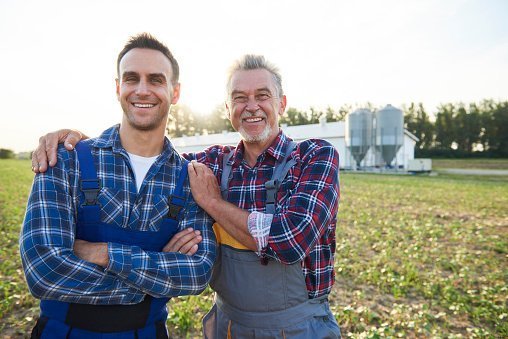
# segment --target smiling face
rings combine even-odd
[[[234,129],[238,131],[242,136],[244,142],[256,144],[266,147],[275,139],[279,131],[278,125],[279,117],[284,113],[286,102],[285,96],[279,99],[277,88],[272,75],[267,69],[262,69],[244,70],[239,70],[233,73],[230,81],[229,90],[230,91],[228,101],[226,105],[228,112],[229,118]]]
[[[116,86],[117,96],[124,113],[123,123],[128,124],[132,129],[148,131],[160,128],[165,128],[169,111],[170,105],[177,103],[179,96],[180,84],[172,84],[172,70],[171,63],[167,57],[159,51],[145,48],[134,48],[125,54],[121,60],[119,66],[119,75],[120,79],[117,79]]]

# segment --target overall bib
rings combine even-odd
[[[258,255],[235,240],[219,224],[213,224],[219,245],[219,255],[215,264],[210,285],[216,292],[214,305],[210,311],[203,319],[203,334],[205,338],[303,338],[340,338],[340,330],[329,308],[327,296],[315,299],[309,299],[301,262],[290,265],[285,265],[274,260],[260,259]],[[276,164],[271,180],[264,184],[267,192],[266,205],[266,213],[274,214],[276,194],[280,184],[292,166],[297,162],[293,159],[288,160],[290,154],[297,144],[291,141],[285,151],[285,156]],[[233,152],[224,157],[221,187],[223,198],[227,200],[229,178],[232,166],[226,165]]]
[[[32,338],[52,339],[65,338],[75,339],[96,338],[110,339],[159,338],[169,338],[165,324],[168,314],[166,304],[170,298],[156,298],[146,294],[143,301],[137,304],[129,305],[100,305],[69,303],[52,300],[41,300],[40,305],[41,310],[40,317],[32,333]],[[161,251],[163,247],[178,230],[178,226],[185,203],[183,188],[187,175],[187,162],[183,163],[181,174],[174,192],[169,198],[169,210],[168,217],[164,218],[158,232],[131,230],[101,222],[100,217],[100,207],[97,201],[97,196],[100,189],[100,185],[89,144],[85,142],[79,142],[76,147],[81,172],[80,187],[85,197],[84,202],[78,209],[78,214],[76,226],[76,239],[80,239],[93,242],[113,242],[140,247],[148,251]]]

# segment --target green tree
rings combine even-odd
[[[432,147],[433,137],[433,126],[430,120],[429,116],[426,112],[422,103],[417,104],[411,103],[409,107],[404,109],[404,118],[405,128],[410,132],[416,136],[419,140],[416,144],[417,149],[428,149]]]
[[[456,139],[456,126],[454,125],[454,121],[456,114],[455,106],[450,103],[448,104],[443,104],[439,107],[436,115],[435,130],[435,144],[436,148],[445,149],[451,149],[452,145]]]
[[[281,117],[280,122],[282,124],[287,124],[288,126],[299,125],[304,125],[309,123],[308,121],[307,114],[304,112],[291,107],[286,110],[285,114]]]
[[[477,105],[473,103],[469,105],[469,109],[467,109],[461,104],[458,109],[455,119],[456,121],[455,125],[457,129],[456,137],[456,141],[459,150],[469,154],[473,153],[473,146],[478,143],[480,143],[481,123],[480,111]]]
[[[203,127],[204,130],[211,134],[216,133],[220,133],[223,131],[234,131],[229,120],[226,108],[224,104],[221,104],[216,106],[212,113],[206,116],[207,117],[202,117],[204,122]]]
[[[13,159],[15,155],[13,151],[9,149],[0,148],[0,159]]]
[[[319,123],[319,120],[320,118],[324,113],[312,107],[310,107],[310,111],[311,112],[307,113],[308,118],[306,124],[315,124]]]
[[[488,118],[484,119],[485,125],[485,136],[484,140],[486,141],[487,147],[493,155],[508,157],[508,102],[505,101],[495,104],[492,111],[487,114]]]
[[[189,136],[202,132],[197,124],[197,120],[195,114],[186,106],[179,105],[175,105],[171,107],[170,114],[166,128],[167,133],[171,137],[181,137],[185,135]]]

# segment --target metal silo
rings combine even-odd
[[[403,113],[401,110],[390,105],[376,112],[376,148],[380,153],[387,166],[390,166],[398,151],[403,143]]]
[[[367,153],[372,144],[373,122],[373,113],[367,109],[359,109],[346,116],[345,142],[357,164],[357,168]]]

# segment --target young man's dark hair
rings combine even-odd
[[[141,33],[131,37],[123,49],[119,54],[117,60],[117,74],[120,79],[119,67],[121,60],[131,49],[138,48],[151,49],[159,51],[167,57],[171,63],[172,67],[172,80],[173,85],[178,83],[179,77],[179,66],[177,61],[167,46],[148,33]]]

